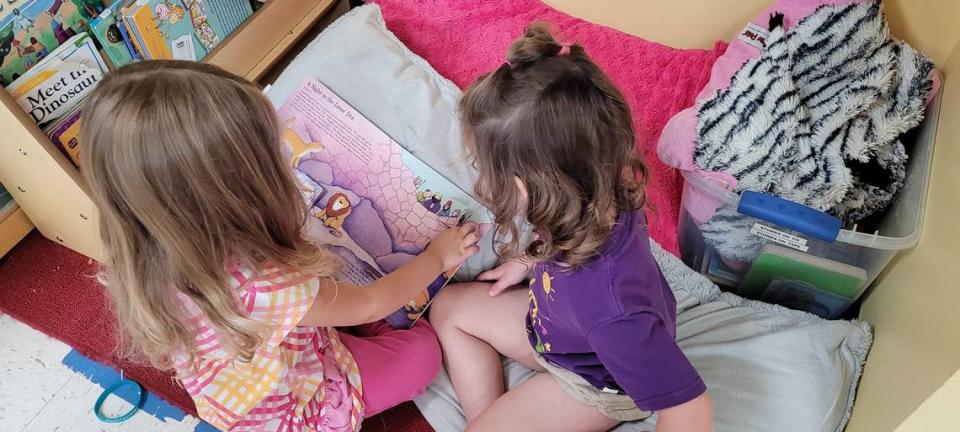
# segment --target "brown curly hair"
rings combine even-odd
[[[532,260],[551,260],[571,266],[583,265],[593,259],[613,228],[620,213],[641,208],[646,204],[644,189],[648,169],[634,150],[635,137],[630,110],[621,93],[579,45],[574,44],[565,49],[542,24],[533,24],[510,48],[506,62],[494,71],[480,77],[463,95],[459,105],[467,150],[480,174],[475,190],[480,199],[494,214],[499,234],[507,233],[498,250],[503,257],[516,257],[521,251],[517,219],[524,215],[537,237],[523,252]],[[527,189],[526,209],[514,180],[518,177]]]

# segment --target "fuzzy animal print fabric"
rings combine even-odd
[[[905,43],[891,38],[879,0],[853,4],[822,6],[787,31],[778,15],[771,16],[770,32],[763,54],[745,63],[732,79],[730,87],[701,102],[698,111],[698,140],[693,161],[704,170],[723,172],[737,178],[736,191],[752,190],[780,196],[838,216],[848,225],[885,209],[903,185],[907,155],[899,136],[919,124],[923,117],[926,98],[932,90],[932,62]],[[722,256],[751,261],[763,243],[748,231],[753,222],[737,216],[735,209],[723,208],[701,228],[707,240]]]

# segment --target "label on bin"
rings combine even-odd
[[[803,252],[807,252],[809,248],[806,239],[758,223],[754,223],[751,229],[751,233],[757,236],[800,251]]]

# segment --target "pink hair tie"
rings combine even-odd
[[[508,60],[505,60],[503,64],[507,65],[509,69],[513,67],[512,63]]]
[[[562,56],[566,55],[570,53],[570,45],[568,44],[563,44],[560,50],[557,55]]]

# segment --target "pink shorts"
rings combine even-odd
[[[357,363],[361,378],[365,408],[364,417],[371,416],[404,402],[411,400],[422,393],[439,372],[442,361],[440,346],[433,328],[425,320],[421,320],[410,330],[398,330],[381,321],[339,331],[341,341],[352,354]]]

